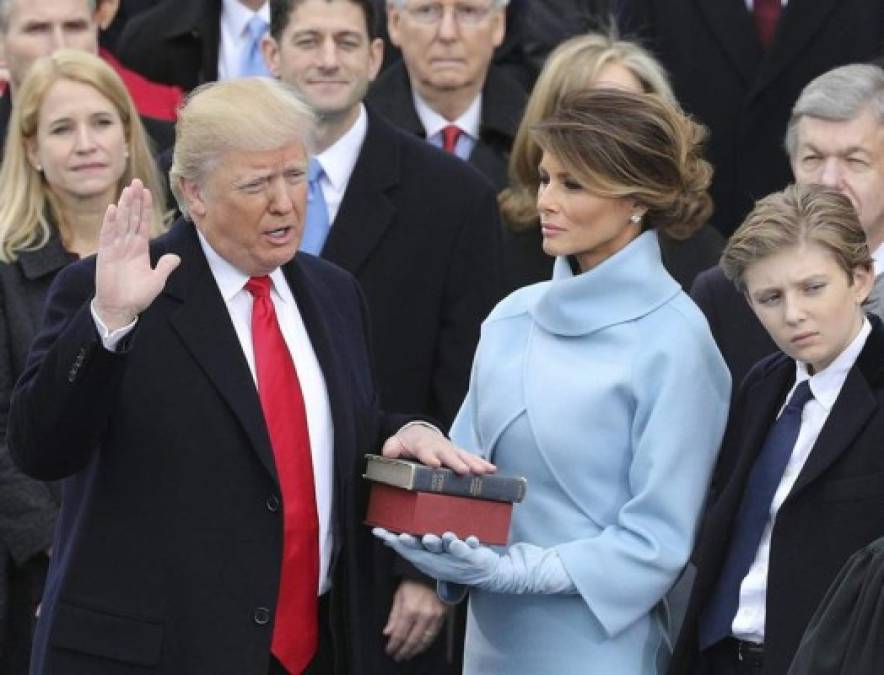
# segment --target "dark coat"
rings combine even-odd
[[[527,96],[518,82],[493,65],[489,69],[482,92],[482,104],[480,130],[480,137],[469,158],[470,163],[488,178],[499,193],[507,184],[507,169],[511,147],[521,119]],[[370,88],[367,99],[374,109],[395,125],[421,138],[425,137],[425,130],[415,109],[410,81],[404,63],[399,62],[386,69]]]
[[[725,276],[721,268],[717,265],[699,274],[690,290],[691,297],[705,314],[718,347],[731,373],[735,395],[738,390],[738,385],[759,360],[778,349],[751,309],[747,300]]]
[[[276,497],[279,493],[274,460],[256,388],[226,309],[191,224],[180,219],[168,233],[151,244],[153,258],[171,251],[183,260],[117,353],[101,347],[88,305],[94,293],[94,258],[64,268],[49,293],[45,320],[13,396],[7,437],[12,456],[25,473],[44,480],[64,478],[64,498],[35,642],[33,675],[118,675],[136,671],[167,675],[263,675],[267,673],[282,546],[282,521]],[[283,267],[325,378],[334,426],[334,479],[331,613],[340,672],[373,674],[364,660],[363,618],[371,613],[371,532],[362,524],[368,495],[361,474],[363,452],[372,451],[407,418],[380,413],[370,363],[366,313],[358,286],[348,273],[304,253]]]
[[[503,238],[503,274],[504,292],[508,293],[521,287],[551,278],[554,259],[542,251],[542,234],[538,225],[516,232],[505,226]],[[717,262],[724,247],[724,241],[719,232],[707,224],[686,240],[677,240],[665,235],[659,235],[662,260],[668,272],[687,292],[698,273]]]
[[[784,9],[770,50],[763,51],[744,0],[618,0],[626,33],[637,32],[646,39],[669,73],[680,104],[711,129],[707,155],[715,170],[711,192],[716,205],[716,225],[726,236],[733,232],[751,207],[754,200],[781,189],[792,180],[783,141],[791,109],[802,89],[815,77],[839,65],[869,60],[884,53],[884,4],[879,0],[789,0]]]
[[[466,393],[472,359],[479,336],[479,326],[499,298],[500,223],[494,190],[481,175],[464,163],[394,128],[370,110],[367,134],[321,257],[349,270],[361,284],[372,318],[372,334],[382,406],[386,409],[416,412],[434,417],[448,428]]]
[[[384,408],[430,415],[447,429],[465,396],[480,324],[499,298],[499,272],[500,226],[495,193],[483,176],[461,161],[397,129],[370,110],[367,134],[321,256],[354,274],[362,287],[372,319],[372,334],[381,404]],[[378,673],[435,672],[445,666],[444,639],[437,640],[437,648],[399,665],[384,654],[381,633],[389,615],[392,597],[402,577],[430,582],[388,547],[379,544],[374,556],[379,575],[373,588],[376,610],[366,631],[377,638],[373,643]]]
[[[786,672],[813,613],[843,565],[853,553],[884,533],[884,454],[881,450],[884,436],[884,328],[877,317],[870,317],[872,330],[843,387],[792,490],[778,512],[772,532],[766,599],[764,675],[781,675]],[[710,675],[698,663],[697,645],[698,615],[712,594],[725,557],[733,522],[752,466],[773,421],[795,379],[795,361],[778,352],[763,360],[750,372],[735,399],[709,495],[707,510],[692,559],[698,570],[684,621],[668,673],[672,675]]]
[[[127,23],[117,44],[116,53],[122,63],[153,81],[179,86],[186,92],[205,82],[217,80],[222,0],[164,0],[151,9],[135,16]]]
[[[14,467],[5,442],[9,403],[15,382],[23,371],[29,347],[39,327],[48,290],[58,271],[76,258],[64,250],[59,240],[54,235],[41,250],[21,252],[15,263],[0,263],[0,673],[26,673],[30,654],[35,602],[39,597],[48,560],[44,553],[50,547],[60,499],[60,489],[55,485],[42,483],[26,476]]]

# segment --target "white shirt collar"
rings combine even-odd
[[[238,0],[223,0],[221,16],[220,20],[229,33],[240,37],[244,35],[247,25],[254,15],[258,15],[269,24],[270,18],[269,2],[265,2],[257,12],[254,12],[244,5]]]
[[[416,90],[412,89],[413,100],[417,114],[425,130],[426,137],[430,138],[441,132],[443,128],[451,124],[457,125],[460,129],[473,139],[478,140],[481,122],[482,92],[477,96],[463,114],[455,120],[448,120],[431,108],[429,104],[418,94]]]
[[[344,192],[359,156],[367,131],[367,115],[364,105],[360,103],[357,119],[348,131],[334,143],[315,157],[318,161],[330,183],[335,190],[342,193]]]
[[[882,243],[871,253],[874,263],[874,273],[876,278],[884,272],[884,243]]]
[[[868,319],[864,319],[860,330],[855,338],[851,342],[832,362],[829,366],[811,376],[804,362],[796,361],[796,385],[805,380],[809,380],[809,385],[815,400],[821,404],[828,412],[837,398],[849,372],[859,355],[871,331],[871,326]]]
[[[240,292],[244,290],[244,286],[250,277],[241,271],[215,251],[201,232],[197,229],[198,239],[224,301],[228,303]],[[272,291],[278,300],[285,302],[289,301],[288,294],[278,292],[281,285],[286,283],[285,278],[280,268],[276,268],[268,275],[272,282]]]

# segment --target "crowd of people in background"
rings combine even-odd
[[[884,2],[869,0],[0,0],[0,675],[282,675],[571,675],[870,675],[884,672],[884,411]],[[361,475],[367,451],[478,474],[494,471],[528,477],[528,497],[514,511],[508,547],[488,547],[465,532],[413,537],[363,525],[369,490]]]

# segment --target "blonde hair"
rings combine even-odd
[[[707,191],[712,175],[712,168],[702,155],[702,146],[706,133],[704,128],[691,120],[674,104],[654,95],[638,94],[615,89],[598,89],[575,92],[566,96],[554,114],[533,128],[535,140],[540,147],[554,155],[575,178],[595,194],[603,197],[632,199],[647,209],[642,221],[644,229],[656,229],[676,239],[687,238],[706,222],[712,210],[712,203]]]
[[[182,180],[200,183],[216,167],[224,153],[230,151],[260,151],[273,150],[300,141],[310,153],[314,147],[315,115],[291,87],[279,81],[264,77],[249,77],[208,83],[193,90],[179,111],[173,160],[169,176],[171,189],[184,216],[189,217],[182,187]]]
[[[129,151],[125,169],[118,186],[118,191],[138,177],[154,196],[151,234],[155,236],[163,231],[168,220],[165,210],[163,186],[147,138],[134,105],[122,81],[112,68],[98,57],[79,50],[63,49],[38,60],[33,64],[16,95],[7,135],[5,152],[0,170],[0,261],[9,262],[16,260],[18,251],[35,250],[44,246],[51,237],[54,226],[64,232],[65,214],[51,187],[28,159],[28,144],[36,143],[41,108],[47,94],[54,84],[62,80],[84,84],[93,88],[112,103],[121,119]]]
[[[745,291],[745,273],[750,266],[762,259],[786,249],[812,242],[827,250],[852,281],[856,268],[872,270],[873,260],[857,212],[847,197],[830,189],[815,185],[790,185],[783,191],[770,194],[759,201],[727,243],[720,262],[725,275],[741,291]]]
[[[499,202],[504,218],[513,230],[523,230],[537,225],[538,219],[536,205],[538,183],[537,168],[543,153],[531,136],[531,128],[552,114],[564,96],[572,92],[590,88],[603,68],[611,64],[621,64],[636,77],[645,93],[655,94],[674,102],[674,96],[665,71],[656,59],[638,44],[600,33],[590,33],[569,39],[558,46],[549,56],[535,84],[516,135],[509,161],[509,186],[500,193]]]

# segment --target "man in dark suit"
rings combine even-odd
[[[0,0],[0,35],[9,78],[7,90],[0,96],[0,157],[2,153],[15,92],[34,60],[63,48],[80,49],[99,56],[98,41],[99,27],[112,19],[117,6],[109,1],[96,4],[96,0]],[[150,116],[139,108],[143,125],[159,151],[164,150],[173,144],[174,125],[166,119]],[[137,84],[151,95],[161,94],[165,97],[180,96],[180,92],[170,91],[136,76],[129,80],[127,87]],[[136,100],[136,106],[144,100],[130,92]],[[157,107],[164,107],[156,100],[148,103]],[[118,65],[111,57],[109,64],[116,69]]]
[[[397,129],[362,104],[362,97],[379,68],[383,44],[377,36],[372,3],[368,0],[271,0],[271,34],[263,46],[271,71],[298,91],[319,117],[315,163],[323,172],[315,180],[322,199],[309,202],[305,239],[315,253],[353,273],[359,281],[373,319],[372,333],[381,403],[386,408],[428,414],[448,427],[465,395],[479,327],[499,295],[498,256],[500,229],[494,192],[482,176],[466,164]],[[446,610],[435,594],[435,585],[385,547],[377,547],[377,568],[389,570],[375,581],[376,614],[369,630],[376,638],[376,672],[430,672],[444,666],[444,639],[438,639]],[[411,658],[433,644],[435,648],[418,658]]]
[[[880,451],[884,427],[884,326],[877,316],[864,314],[862,303],[874,284],[871,263],[855,211],[842,195],[808,186],[793,186],[760,202],[723,255],[723,262],[745,290],[757,315],[783,352],[769,355],[752,369],[737,395],[711,485],[706,514],[692,558],[697,572],[684,623],[668,672],[673,675],[785,674],[809,620],[842,566],[854,552],[881,536],[884,526],[884,454]]]
[[[844,63],[863,62],[880,55],[884,47],[884,3],[876,0],[718,0],[711,2],[694,0],[620,0],[616,4],[625,32],[644,37],[669,72],[678,101],[711,130],[707,157],[716,169],[711,191],[716,207],[715,224],[726,237],[734,230],[757,199],[789,183],[789,167],[779,148],[792,105],[803,87],[816,76]]]
[[[305,207],[306,139],[310,138],[312,113],[284,87],[267,79],[247,78],[215,84],[190,99],[180,115],[171,182],[184,215],[165,236],[148,245],[149,193],[135,180],[105,217],[97,256],[63,269],[48,298],[46,319],[12,399],[8,435],[11,455],[26,473],[45,480],[64,478],[65,492],[32,663],[33,675],[108,675],[148,668],[161,675],[259,675],[283,673],[372,673],[361,660],[364,616],[371,610],[369,532],[362,524],[367,491],[361,479],[362,453],[378,449],[385,436],[397,447],[449,446],[439,431],[380,411],[371,370],[367,316],[356,280],[330,263],[297,252]]]
[[[800,184],[820,184],[845,194],[856,208],[875,261],[876,283],[867,309],[884,318],[884,157],[884,119],[880,112],[884,107],[884,72],[876,66],[855,64],[836,68],[816,78],[805,87],[794,105],[787,129],[785,145],[795,181]],[[755,362],[775,350],[775,346],[754,315],[745,299],[725,277],[721,269],[716,266],[698,276],[690,293],[706,315],[717,343],[731,371],[734,382],[739,384]]]
[[[489,178],[498,191],[507,185],[507,166],[509,154],[526,100],[526,93],[515,80],[491,64],[495,48],[502,43],[505,33],[505,8],[508,0],[425,3],[418,3],[413,0],[394,0],[388,3],[388,29],[391,41],[402,50],[402,61],[388,68],[373,85],[367,100],[379,112],[397,126],[467,160]]]

